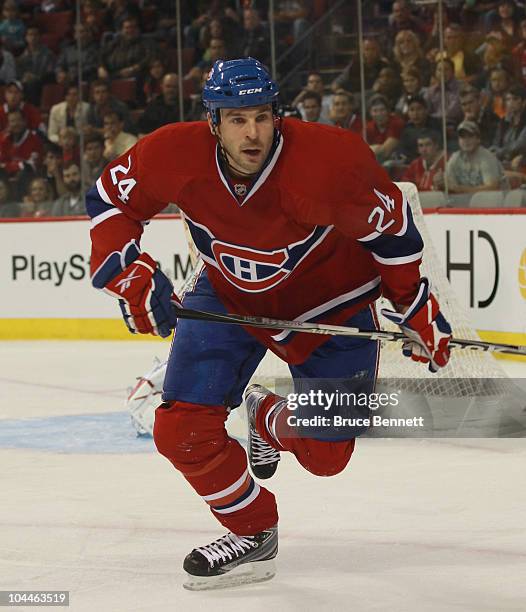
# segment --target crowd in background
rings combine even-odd
[[[268,65],[271,59],[268,2],[255,0],[181,0],[183,81],[178,76],[177,24],[174,1],[81,0],[81,18],[77,21],[72,0],[3,0],[0,27],[0,217],[40,217],[84,214],[83,190],[91,186],[106,164],[150,132],[171,121],[204,119],[199,93],[214,60],[252,55]],[[400,0],[366,3],[365,34],[358,49],[354,12],[335,12],[330,32],[354,34],[347,65],[320,67],[315,54],[303,71],[304,85],[284,94],[283,113],[306,121],[330,124],[362,134],[394,180],[411,180],[423,191],[444,191],[457,195],[521,187],[526,181],[526,16],[522,2],[509,1],[448,0],[443,3],[443,51],[440,51],[438,5]],[[333,7],[331,0],[276,0],[273,5],[277,55],[282,54],[309,35],[309,29]],[[183,83],[183,109],[179,102],[179,82]],[[289,66],[296,56],[289,53]]]

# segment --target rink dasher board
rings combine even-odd
[[[0,223],[0,275],[3,298],[0,302],[0,339],[33,338],[81,338],[128,339],[133,337],[123,327],[114,303],[103,293],[92,288],[89,281],[90,221],[80,218],[65,218],[58,220],[18,220]],[[461,303],[466,306],[473,325],[485,340],[521,344],[526,343],[526,214],[504,214],[494,211],[442,211],[426,214],[426,222],[444,272],[448,270],[452,286]],[[177,288],[191,270],[182,220],[179,216],[164,216],[151,221],[143,233],[142,248],[152,254]]]

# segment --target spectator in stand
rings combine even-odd
[[[137,18],[125,18],[119,34],[115,39],[104,46],[101,52],[102,60],[98,69],[98,75],[99,79],[136,78],[144,73],[152,57],[157,54],[152,40],[142,37]]]
[[[6,180],[0,178],[0,218],[16,218],[20,216],[20,207],[18,203],[12,201],[10,195],[9,186]]]
[[[431,66],[428,60],[424,56],[421,46],[420,40],[415,32],[408,30],[402,30],[396,35],[393,50],[393,68],[400,74],[411,68],[417,69],[421,75],[422,83],[428,86],[431,74]]]
[[[131,131],[131,120],[129,110],[126,104],[118,99],[110,93],[109,84],[106,80],[95,80],[91,85],[91,102],[89,109],[85,129],[85,133],[96,132],[103,136],[103,119],[105,114],[111,111],[117,112],[124,119],[124,127],[126,131]]]
[[[153,58],[149,63],[148,68],[148,72],[142,86],[142,100],[147,104],[151,102],[156,97],[161,93],[161,84],[166,72],[166,65],[161,58]]]
[[[178,96],[178,76],[174,73],[168,73],[163,77],[161,88],[161,94],[149,103],[140,119],[138,123],[138,129],[140,136],[147,134],[166,124],[180,121],[180,112]]]
[[[64,166],[71,161],[75,161],[79,165],[80,161],[79,134],[75,128],[68,126],[60,128],[59,135],[59,144],[61,148],[62,156],[62,166]]]
[[[330,124],[330,121],[322,120],[321,118],[322,102],[321,97],[316,91],[310,91],[304,96],[302,106],[303,104],[303,121],[327,124]]]
[[[392,5],[391,13],[388,18],[388,35],[392,45],[397,34],[403,30],[409,30],[414,32],[419,36],[423,36],[425,31],[424,24],[415,16],[411,12],[409,4],[407,0],[396,0]]]
[[[304,118],[303,105],[303,100],[306,94],[313,91],[319,94],[322,100],[322,107],[321,116],[322,120],[328,120],[331,106],[331,95],[325,95],[325,88],[321,74],[317,72],[310,72],[307,77],[307,82],[305,86],[297,95],[290,105],[298,108],[303,118]]]
[[[280,35],[292,36],[292,44],[295,44],[305,33],[310,26],[310,16],[312,8],[312,1],[306,0],[277,0],[274,13],[274,20]]]
[[[425,129],[420,132],[417,141],[417,145],[419,156],[413,160],[404,173],[401,180],[414,183],[419,191],[426,191],[441,190],[443,186],[443,174],[445,165],[444,158],[444,154],[441,145],[441,138],[439,133],[435,131]]]
[[[200,85],[198,89],[199,93],[191,94],[190,99],[190,108],[188,114],[185,114],[185,121],[196,121],[207,120],[206,113],[203,106],[202,101],[202,96],[201,92],[208,78],[209,71],[203,71],[201,77]]]
[[[0,22],[0,37],[5,48],[17,56],[21,52],[25,45],[24,39],[26,28],[23,21],[20,18],[17,3],[13,0],[5,0],[2,10],[2,19]]]
[[[453,61],[449,58],[445,58],[437,62],[435,69],[435,74],[436,84],[429,87],[426,93],[426,99],[431,116],[439,119],[443,116],[442,101],[441,80],[443,75],[445,87],[445,101],[446,121],[451,131],[458,124],[462,117],[462,110],[460,104],[460,82],[455,78]]]
[[[494,68],[490,73],[489,77],[488,100],[487,105],[499,119],[504,119],[506,114],[505,99],[505,94],[511,83],[511,79],[509,73],[505,70],[501,68]]]
[[[480,91],[473,86],[469,86],[461,90],[460,98],[463,115],[463,120],[474,121],[478,126],[481,138],[481,144],[485,147],[489,148],[494,141],[499,119],[487,106],[483,104]]]
[[[466,49],[466,33],[460,24],[452,23],[446,27],[444,34],[444,52],[442,55],[439,50],[435,48],[430,53],[435,63],[443,58],[448,58],[452,60],[454,65],[454,73],[457,80],[471,83],[475,81],[481,69],[482,65],[481,59],[476,53],[470,52]]]
[[[213,39],[219,39],[224,41],[226,46],[234,57],[241,55],[242,51],[242,45],[243,31],[237,20],[233,20],[225,17],[213,17],[206,25],[201,28],[199,35],[199,48],[204,50],[208,49]]]
[[[20,110],[24,117],[27,127],[31,130],[40,132],[46,134],[46,128],[42,120],[41,114],[38,108],[29,103],[24,101],[24,93],[22,83],[16,80],[7,83],[4,93],[5,102],[0,107],[0,131],[4,131],[7,126],[7,114],[11,111]]]
[[[389,62],[382,54],[380,44],[376,38],[364,38],[362,45],[362,50],[365,90],[371,90],[382,69],[390,66]],[[356,54],[343,71],[331,84],[331,90],[334,92],[341,89],[351,92],[355,92],[361,90],[360,59],[359,54]]]
[[[502,165],[493,153],[481,145],[479,129],[476,123],[468,121],[462,121],[457,128],[460,151],[455,151],[447,163],[446,170],[449,192],[456,194],[471,194],[481,191],[492,191],[502,189],[506,184],[506,179]],[[439,184],[439,188],[443,190],[444,186]]]
[[[0,172],[4,178],[8,178],[15,188],[15,192],[20,199],[25,192],[28,183],[40,167],[43,149],[42,141],[38,135],[27,127],[25,119],[20,109],[7,112],[7,127],[5,132],[0,135]]]
[[[514,72],[519,75],[522,81],[522,84],[526,86],[526,19],[520,22],[520,42],[512,49],[512,57],[514,64]]]
[[[482,58],[482,68],[477,78],[473,83],[480,89],[487,89],[488,87],[492,71],[496,69],[504,69],[509,75],[513,74],[515,69],[513,60],[511,55],[507,54],[501,40],[494,37],[489,37],[484,47]]]
[[[79,24],[75,26],[74,41],[64,47],[56,63],[56,79],[57,83],[74,84],[78,83],[78,77],[79,63],[82,67],[82,80],[89,82],[97,77],[97,70],[99,63],[99,45],[94,38],[90,29],[85,24]],[[81,49],[80,62],[78,53],[79,45]]]
[[[211,68],[216,60],[221,59],[228,59],[230,56],[223,39],[212,39],[209,46],[205,52],[202,60],[192,67],[184,78],[187,79],[193,79],[197,89],[200,85],[202,77],[204,71],[208,72]]]
[[[490,12],[487,17],[487,30],[490,35],[494,35],[501,39],[508,53],[520,42],[520,20],[524,17],[524,13],[513,0],[501,0],[498,5],[497,11]]]
[[[104,156],[104,140],[102,136],[96,133],[93,133],[86,136],[84,140],[84,154],[82,164],[82,172],[84,179],[84,184],[89,185],[93,185],[100,176],[108,161]]]
[[[84,0],[81,4],[81,23],[85,25],[91,33],[92,37],[96,42],[100,41],[104,27],[105,20],[107,12],[99,0]]]
[[[186,9],[185,14],[191,13],[191,22],[185,29],[185,47],[189,47],[201,50],[205,49],[199,46],[204,37],[202,31],[206,29],[211,20],[218,18],[224,20],[229,20],[235,23],[239,22],[239,17],[233,8],[227,2],[203,0],[188,2]]]
[[[409,68],[408,70],[403,72],[401,76],[403,91],[395,106],[395,111],[404,117],[407,117],[408,105],[408,100],[413,98],[415,96],[425,96],[425,88],[422,87],[422,81],[420,72],[415,68]]]
[[[388,102],[390,108],[393,109],[401,94],[401,86],[399,78],[395,70],[390,67],[384,67],[380,72],[378,77],[374,84],[372,89],[374,94],[384,97]]]
[[[362,122],[360,116],[354,109],[354,101],[351,94],[343,90],[333,93],[329,116],[330,124],[352,131],[361,135],[362,133]]]
[[[105,144],[104,153],[104,157],[109,161],[111,161],[125,152],[137,142],[137,137],[132,134],[123,131],[123,120],[119,113],[114,111],[110,111],[104,115],[103,121],[104,125],[104,140]]]
[[[51,212],[52,216],[71,216],[86,215],[84,199],[84,195],[81,190],[81,175],[79,165],[75,162],[71,161],[64,165],[62,173],[65,189],[65,193],[54,201]]]
[[[27,98],[32,104],[39,105],[41,92],[43,84],[52,82],[54,77],[55,64],[56,60],[54,55],[49,48],[41,43],[41,36],[38,27],[34,26],[29,26],[26,32],[25,39],[27,44],[26,48],[16,61],[17,67],[17,71],[20,76],[20,80],[24,87]]]
[[[380,95],[375,95],[370,99],[368,109],[371,119],[367,122],[366,127],[367,142],[375,154],[379,162],[383,163],[387,161],[395,150],[399,143],[402,130],[404,126],[404,121],[397,115],[390,112],[389,104],[386,98]]]
[[[77,130],[81,130],[88,120],[89,104],[80,100],[78,87],[74,84],[67,87],[64,101],[52,106],[50,110],[48,128],[48,138],[51,142],[58,143],[60,130],[64,127],[73,127]]]
[[[21,206],[21,217],[37,218],[50,216],[53,203],[51,191],[47,182],[42,178],[36,176],[30,183],[26,194],[23,199]]]
[[[421,95],[416,95],[408,100],[408,120],[401,131],[399,144],[397,148],[397,152],[402,158],[408,162],[412,161],[419,155],[418,142],[419,136],[423,131],[427,132],[432,131],[440,133],[442,126],[440,120],[429,116],[429,113],[425,99]]]
[[[248,7],[243,9],[243,29],[244,29],[241,55],[245,57],[253,57],[267,65],[270,55],[270,39],[268,26],[261,23],[261,19],[259,11],[255,8]]]
[[[2,48],[2,44],[0,40],[0,84],[6,84],[16,79],[16,66],[14,57],[12,53]]]
[[[143,28],[141,11],[137,3],[129,0],[106,0],[106,10],[104,16],[104,30],[107,31],[114,32],[121,31],[125,21],[130,19],[135,21],[141,30]]]
[[[508,89],[505,95],[505,99],[506,113],[505,118],[501,119],[498,125],[493,144],[490,149],[503,164],[509,169],[513,160],[523,154],[526,150],[526,89],[521,85],[514,85]]]
[[[64,193],[65,190],[62,178],[62,151],[60,147],[54,143],[48,142],[44,147],[44,155],[42,165],[38,173],[40,177],[44,179],[48,185],[51,193],[51,199],[53,200]]]

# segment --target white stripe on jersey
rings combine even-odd
[[[379,276],[372,280],[353,290],[336,297],[302,314],[294,319],[293,321],[304,322],[316,317],[333,308],[353,299],[358,298],[362,295],[370,291],[380,285],[381,277]],[[273,340],[279,342],[284,340],[293,330],[285,330],[277,334],[272,336]]]

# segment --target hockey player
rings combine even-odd
[[[177,307],[171,283],[150,255],[140,251],[139,244],[145,222],[173,201],[181,208],[206,268],[183,303],[189,308],[350,325],[371,329],[375,324],[373,304],[382,292],[395,306],[384,313],[409,336],[402,352],[435,370],[448,363],[450,330],[426,281],[418,276],[423,246],[406,199],[378,164],[360,136],[342,129],[277,117],[278,86],[259,62],[249,58],[215,63],[202,94],[209,121],[168,125],[145,137],[123,155],[109,164],[87,196],[87,209],[92,218],[92,283],[118,299],[129,331],[169,336],[176,324]],[[274,494],[255,482],[248,471],[246,453],[237,441],[229,437],[224,426],[230,410],[241,404],[243,391],[268,348],[288,363],[294,380],[305,389],[312,378],[353,379],[363,377],[375,381],[378,343],[361,339],[312,335],[181,320],[174,335],[163,391],[163,404],[155,411],[154,439],[158,450],[177,468],[230,533],[209,544],[195,549],[185,559],[184,568],[190,576],[187,588],[201,589],[272,578],[272,560],[277,552],[277,509]],[[310,436],[287,425],[285,400],[262,387],[251,386],[245,396],[249,419],[249,457],[253,474],[266,479],[275,472],[280,451],[291,451],[303,467],[315,475],[329,476],[343,471],[353,452],[356,432],[340,433],[335,440],[325,430]]]

